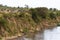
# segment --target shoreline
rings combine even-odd
[[[22,35],[20,34],[19,34],[16,36],[5,37],[2,37],[2,40],[12,39],[20,37],[22,37]],[[38,31],[40,30],[38,28],[36,32],[40,32],[42,31]],[[52,29],[48,27],[49,28],[45,28],[48,29]],[[33,31],[32,33],[34,33]],[[56,25],[55,24],[55,26],[56,26]],[[54,28],[54,27],[53,26],[53,28]],[[46,29],[44,29],[44,30],[45,30]]]

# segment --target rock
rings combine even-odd
[[[35,29],[38,31],[40,31],[40,28],[38,27]]]

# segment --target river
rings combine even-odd
[[[60,27],[58,27],[60,26],[56,27],[52,29],[47,29],[43,31],[45,32],[39,32],[35,34],[33,38],[28,38],[25,36],[12,39],[9,40],[60,40]]]

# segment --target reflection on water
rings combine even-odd
[[[39,33],[35,34],[33,38],[26,38],[25,35],[23,39],[26,40],[43,40],[44,38],[44,37],[43,33]]]
[[[39,33],[35,35],[34,40],[44,40],[44,34],[43,33]]]
[[[33,34],[33,38],[26,38],[26,36],[21,37],[23,38],[18,37],[20,38],[16,38],[16,40],[60,40],[60,27],[59,27],[52,29],[48,29],[43,32],[38,33],[34,35]]]

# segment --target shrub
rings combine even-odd
[[[44,7],[39,7],[41,8],[36,8],[37,12],[37,14],[43,18],[46,18],[48,12],[48,8]]]
[[[0,25],[4,26],[5,25],[7,20],[2,17],[0,19]]]
[[[30,9],[31,12],[30,12],[32,16],[32,18],[37,24],[39,21],[38,14],[36,9]]]
[[[52,19],[56,19],[56,13],[55,15],[52,11],[50,14],[50,18]]]

